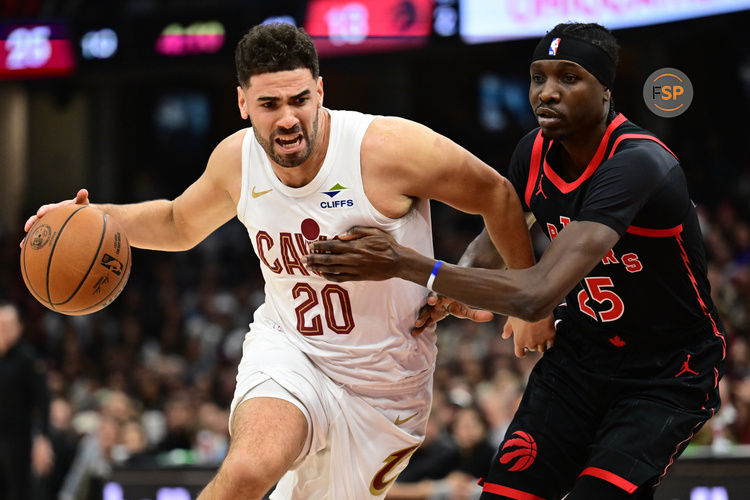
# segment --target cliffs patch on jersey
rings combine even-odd
[[[355,204],[352,199],[337,199],[329,201],[324,201],[320,203],[320,207],[324,209],[331,209],[345,207],[353,207]],[[331,198],[334,198],[344,191],[351,189],[336,182],[336,184],[326,191],[321,192]]]

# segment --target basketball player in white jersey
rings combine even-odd
[[[202,176],[174,201],[158,200],[129,205],[96,205],[120,221],[134,247],[173,251],[190,249],[235,215],[246,226],[264,274],[266,301],[257,311],[245,340],[230,420],[232,443],[220,470],[199,499],[259,499],[278,482],[272,498],[351,500],[382,497],[423,439],[431,401],[433,367],[436,354],[434,327],[415,337],[409,333],[428,294],[424,287],[398,280],[335,285],[308,271],[303,263],[308,241],[332,237],[355,225],[377,226],[421,253],[433,254],[428,199],[440,200],[466,212],[481,214],[499,251],[512,268],[533,265],[531,245],[517,196],[506,179],[462,148],[420,124],[400,119],[323,108],[323,85],[313,42],[305,32],[285,23],[253,27],[239,43],[235,55],[239,84],[237,91],[240,114],[253,125],[224,139],[215,149]],[[552,332],[545,326],[523,324],[515,335],[526,335],[530,349],[545,343]],[[453,313],[476,320],[482,314],[455,303]],[[61,203],[88,203],[88,191],[80,190],[76,199]],[[25,225],[26,230],[53,205],[46,204]]]

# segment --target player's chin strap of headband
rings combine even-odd
[[[603,49],[587,41],[567,35],[560,36],[547,34],[538,44],[533,53],[532,62],[539,60],[568,60],[577,63],[593,75],[608,88],[612,88],[614,80],[616,67],[615,63]]]

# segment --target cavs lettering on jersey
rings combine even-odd
[[[546,234],[553,239],[572,221],[592,221],[608,225],[622,236],[619,242],[566,297],[568,315],[582,327],[594,327],[606,347],[620,348],[626,346],[649,350],[684,340],[692,332],[708,332],[718,342],[724,342],[719,322],[711,300],[703,244],[695,208],[689,197],[685,178],[676,156],[652,134],[634,125],[620,114],[610,123],[590,163],[576,180],[564,180],[559,161],[560,145],[542,136],[540,129],[534,130],[521,140],[512,158],[508,177],[514,185],[525,209],[532,212]]]
[[[307,185],[297,188],[286,186],[276,177],[265,153],[250,129],[245,133],[242,155],[242,191],[237,215],[247,229],[260,263],[265,282],[265,303],[255,312],[254,321],[268,325],[285,335],[335,382],[360,390],[406,388],[425,383],[431,378],[436,352],[434,330],[413,338],[410,333],[419,309],[427,299],[424,287],[396,279],[376,282],[332,283],[308,271],[302,263],[302,257],[307,251],[307,242],[319,238],[331,238],[355,225],[372,226],[388,232],[402,244],[429,256],[433,253],[428,200],[420,200],[408,214],[399,219],[391,219],[378,212],[370,203],[364,192],[360,164],[360,146],[366,130],[375,117],[354,112],[328,110],[331,116],[329,144],[324,162],[315,178]]]

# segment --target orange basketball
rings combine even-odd
[[[119,223],[103,212],[93,207],[84,205],[68,205],[51,210],[38,220],[30,229],[22,247],[20,261],[22,275],[27,287],[34,297],[51,310],[69,315],[81,315],[95,312],[107,306],[120,294],[129,277],[131,262],[131,251],[126,235]]]

